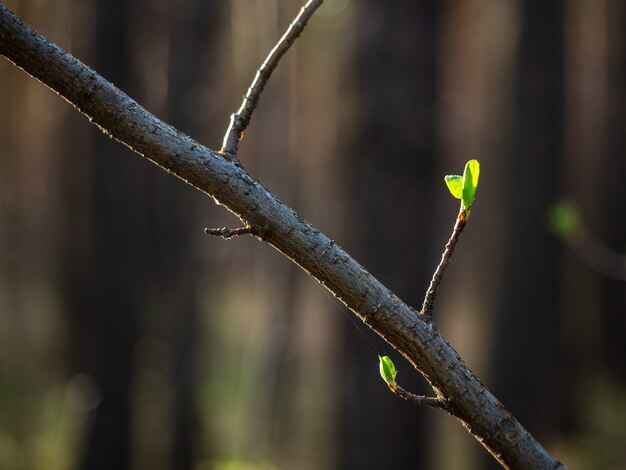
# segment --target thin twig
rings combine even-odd
[[[428,406],[435,409],[438,408],[446,410],[447,408],[447,402],[437,397],[432,397],[414,394],[404,389],[397,385],[396,387],[395,393],[404,399],[411,403],[421,406]]]
[[[247,234],[260,237],[262,236],[262,230],[252,226],[245,227],[231,229],[226,227],[218,228],[205,228],[204,230],[207,235],[220,237],[224,239],[230,239],[237,236],[247,235]]]
[[[434,302],[438,288],[442,280],[444,272],[450,261],[456,245],[463,230],[466,224],[467,218],[466,210],[461,209],[457,218],[451,237],[446,245],[440,262],[432,278],[424,299],[421,311],[421,313],[432,317],[432,313]]]
[[[220,153],[233,159],[237,158],[238,145],[242,138],[244,131],[250,123],[251,117],[258,104],[262,92],[272,73],[283,56],[302,32],[308,21],[317,8],[322,4],[324,0],[309,0],[290,25],[285,33],[271,51],[263,63],[257,71],[253,81],[248,90],[238,111],[231,115],[230,123],[225,135]]]

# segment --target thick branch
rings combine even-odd
[[[430,383],[438,396],[448,403],[449,409],[502,465],[516,469],[556,469],[564,467],[549,454],[492,395],[466,366],[451,346],[447,343],[427,316],[419,314],[404,303],[338,246],[270,193],[235,163],[204,147],[155,117],[122,92],[72,56],[62,51],[25,24],[0,3],[0,53],[69,101],[107,134],[123,143],[131,149],[210,196],[240,218],[246,226],[265,227],[263,238],[314,277],[366,323],[404,355]]]
[[[221,152],[231,158],[236,157],[239,143],[245,130],[249,124],[253,113],[257,106],[262,92],[272,73],[283,56],[302,32],[308,21],[318,7],[322,4],[323,0],[309,0],[299,13],[257,71],[252,83],[249,88],[238,111],[232,115],[229,126],[224,137]]]

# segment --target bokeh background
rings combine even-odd
[[[477,204],[438,295],[435,318],[445,336],[496,395],[549,450],[573,469],[619,469],[626,458],[626,283],[619,279],[626,245],[626,5],[621,0],[393,0],[327,0],[271,79],[239,151],[242,163],[253,176],[337,242],[410,305],[418,306],[454,222],[458,203],[448,195],[441,176],[460,172],[468,158],[478,158],[483,166]],[[441,412],[411,406],[389,393],[378,374],[376,352],[393,355],[403,387],[428,393],[418,374],[302,271],[271,248],[245,236],[228,242],[204,236],[203,227],[236,226],[237,220],[211,200],[105,137],[64,101],[3,59],[0,63],[0,469],[18,469],[479,469],[496,467],[489,456],[457,422]],[[302,4],[291,0],[7,0],[7,5],[43,34],[97,70],[161,118],[213,149],[218,149],[231,112],[237,108],[255,70]],[[593,251],[557,238],[546,227],[546,211],[558,200],[569,199],[577,208]],[[602,269],[608,256],[617,270]]]

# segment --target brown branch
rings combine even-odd
[[[421,406],[428,406],[434,409],[440,409],[447,410],[448,406],[446,402],[440,398],[436,397],[430,397],[421,395],[417,395],[404,389],[397,385],[394,393],[401,397],[407,401],[416,405]]]
[[[107,134],[132,150],[210,196],[240,218],[248,226],[266,227],[263,239],[305,270],[404,356],[426,379],[448,405],[447,411],[458,419],[504,467],[517,469],[561,469],[566,468],[547,452],[485,387],[440,334],[428,316],[419,315],[377,280],[341,248],[273,195],[234,162],[204,147],[189,137],[161,121],[91,69],[44,38],[0,3],[0,54],[65,98]]]
[[[461,209],[456,221],[452,234],[446,245],[440,262],[436,269],[426,293],[420,313],[432,317],[432,314],[435,298],[445,270],[449,264],[457,243],[466,224],[467,218],[465,210]]]
[[[256,236],[262,238],[262,231],[255,227],[249,226],[244,227],[232,229],[226,227],[218,228],[205,228],[204,231],[207,235],[220,237],[224,239],[230,239],[234,237],[245,235],[251,235]]]
[[[242,139],[243,133],[249,124],[253,113],[257,106],[262,92],[266,84],[280,60],[302,32],[311,16],[323,2],[323,0],[309,0],[290,25],[285,33],[274,47],[258,70],[248,90],[238,111],[231,115],[230,123],[223,140],[222,148],[220,152],[230,158],[237,159],[238,144]]]

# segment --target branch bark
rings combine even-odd
[[[504,467],[518,469],[561,469],[565,467],[548,453],[523,427],[466,366],[457,353],[439,333],[431,319],[405,304],[335,243],[279,200],[236,163],[205,147],[158,119],[94,71],[40,35],[0,3],[0,54],[62,96],[109,136],[211,197],[241,219],[245,227],[265,227],[261,237],[315,278],[346,306],[402,354],[430,383],[438,398],[446,403],[446,410],[460,421]]]

